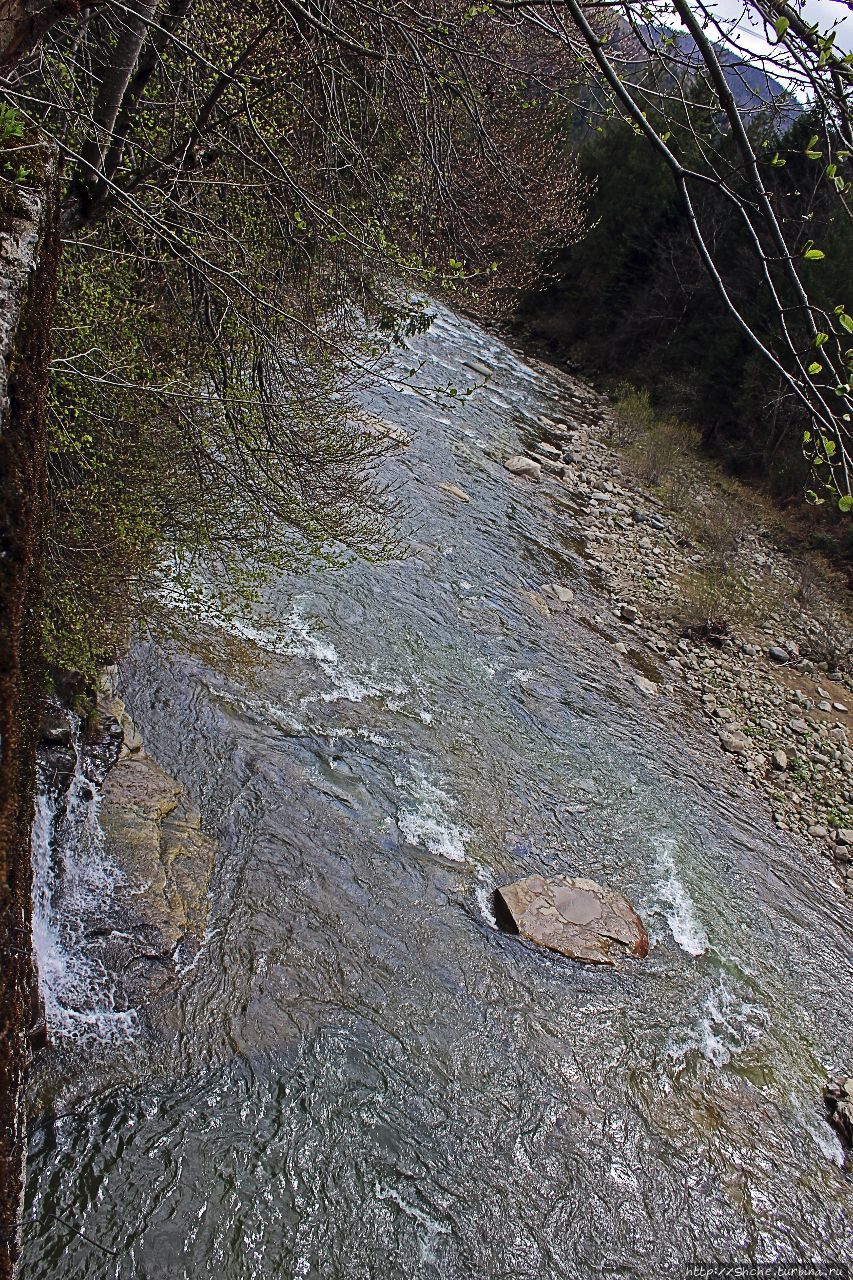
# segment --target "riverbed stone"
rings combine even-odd
[[[534,942],[578,961],[612,966],[628,957],[645,958],[649,948],[648,935],[640,917],[628,901],[618,892],[591,880],[561,875],[547,878],[532,875],[496,890],[496,903],[504,922],[511,930]]]
[[[443,483],[438,486],[442,491],[466,503],[470,501],[469,495],[459,486],[452,483]]]
[[[658,696],[659,692],[659,686],[654,682],[644,676],[636,673],[633,677],[633,682],[638,689],[647,696],[652,697]]]
[[[523,455],[512,455],[503,462],[504,468],[512,474],[536,482],[541,482],[541,464]]]
[[[557,602],[563,605],[569,605],[574,599],[574,593],[571,589],[555,583],[543,584],[541,589],[543,594],[549,596]]]
[[[788,769],[788,757],[786,752],[780,748],[773,751],[771,759],[774,768],[779,771],[783,772]]]

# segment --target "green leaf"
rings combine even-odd
[[[775,27],[777,38],[781,40],[785,35],[790,25],[789,21],[785,16],[781,16],[776,19]]]
[[[845,512],[850,512],[853,508],[853,496],[849,495],[844,495],[839,499],[838,506],[840,511]]]
[[[823,369],[823,365],[816,361],[811,363],[808,367],[808,373],[811,375],[816,375],[820,373]]]
[[[849,333],[853,333],[853,317],[847,314],[843,311],[838,313],[838,319],[843,328]]]
[[[806,260],[821,260],[825,258],[825,254],[822,250],[811,248],[805,251],[804,256]]]
[[[827,333],[820,331],[815,336],[814,343],[815,347],[820,348],[828,341],[829,336]]]

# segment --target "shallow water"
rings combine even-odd
[[[639,694],[594,620],[604,611],[584,567],[565,489],[510,480],[500,461],[522,441],[548,436],[537,418],[584,419],[570,385],[531,368],[476,326],[441,311],[431,331],[412,345],[425,362],[418,382],[472,386],[490,369],[487,386],[454,402],[401,385],[370,396],[370,408],[411,432],[414,442],[394,468],[418,531],[408,560],[281,579],[249,626],[200,624],[184,644],[140,644],[122,671],[129,706],[152,754],[190,789],[219,845],[208,936],[180,1000],[180,1031],[173,1043],[151,1043],[140,1028],[108,1043],[83,1025],[55,1025],[60,1047],[41,1074],[32,1131],[23,1279],[331,1277],[342,1280],[536,1280],[601,1275],[669,1277],[692,1261],[848,1258],[853,1188],[818,1102],[825,1078],[853,1066],[853,933],[848,906],[820,867],[771,827],[768,814],[731,773],[714,774],[716,755],[683,712]],[[497,932],[489,903],[494,885],[532,871],[586,874],[622,889],[646,917],[654,945],[648,960],[621,973],[584,968]],[[544,618],[525,593],[556,579],[577,589],[570,614]],[[463,486],[468,505],[438,489],[442,481]],[[235,661],[236,638],[256,661]]]

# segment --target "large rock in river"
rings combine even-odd
[[[524,937],[578,961],[610,965],[627,956],[642,958],[647,955],[649,947],[647,932],[638,914],[621,894],[588,879],[557,876],[546,879],[539,875],[534,875],[497,889],[495,896],[499,917],[508,912],[509,921],[503,921]]]

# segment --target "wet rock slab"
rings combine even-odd
[[[641,919],[628,901],[619,893],[588,879],[557,876],[548,878],[532,875],[496,890],[495,901],[498,919],[504,926],[538,944],[578,961],[613,966],[626,957],[642,958],[648,954],[648,935]]]
[[[110,854],[122,872],[122,885],[115,897],[126,928],[120,933],[116,966],[123,974],[127,994],[133,1003],[145,1000],[175,984],[177,964],[185,964],[203,937],[207,916],[207,892],[216,845],[201,829],[200,814],[189,805],[180,785],[142,750],[124,757],[108,772],[101,793],[100,820]]]

